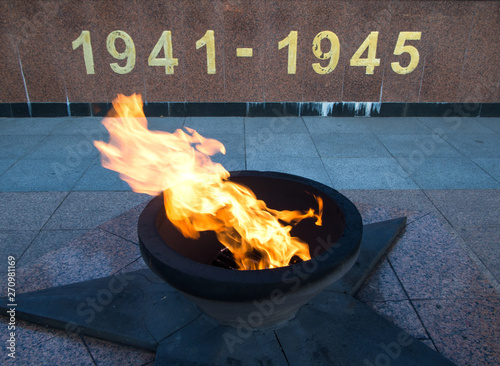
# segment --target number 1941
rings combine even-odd
[[[320,61],[311,65],[314,71],[319,74],[328,74],[336,69],[340,55],[340,44],[338,36],[330,31],[322,31],[315,36],[312,43],[312,52]],[[110,63],[111,70],[119,74],[126,74],[134,70],[136,59],[136,52],[133,40],[126,32],[117,29],[108,35],[106,45],[109,53],[118,60],[127,60],[123,66],[115,62]],[[394,50],[394,55],[409,54],[410,58],[408,65],[402,66],[398,61],[390,63],[392,70],[398,74],[408,74],[415,70],[418,65],[420,57],[419,52],[413,45],[404,44],[408,41],[417,41],[421,39],[421,32],[400,32]],[[379,32],[374,31],[369,34],[350,59],[350,66],[366,67],[365,74],[374,74],[375,67],[380,66],[380,58],[376,57]],[[165,66],[165,74],[174,74],[174,67],[178,65],[178,59],[173,57],[172,36],[171,31],[164,31],[154,47],[148,58],[148,66]],[[196,41],[196,49],[206,47],[207,69],[207,74],[216,74],[215,34],[213,30],[207,30],[203,37]],[[278,50],[288,48],[287,70],[288,74],[296,74],[298,31],[291,31],[285,38],[278,42]],[[95,74],[90,32],[85,29],[72,43],[73,51],[82,45],[86,70],[87,74]],[[124,52],[118,52],[115,44],[117,39],[122,39],[125,44]],[[324,40],[329,42],[329,50],[325,53],[320,44]],[[162,51],[164,56],[159,56]],[[362,56],[366,53],[366,57]]]

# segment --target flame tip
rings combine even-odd
[[[264,201],[258,200],[253,192],[248,188],[229,180],[230,174],[221,164],[212,162],[210,156],[219,153],[226,154],[226,147],[219,141],[201,136],[195,129],[187,126],[172,133],[148,130],[146,117],[143,112],[141,95],[135,93],[128,97],[120,93],[113,102],[113,107],[101,123],[108,129],[110,136],[109,143],[101,141],[93,141],[101,154],[101,162],[104,167],[119,172],[121,178],[129,184],[134,192],[155,195],[163,191],[165,209],[168,218],[185,237],[196,239],[200,237],[200,231],[213,230],[219,240],[232,252],[240,269],[257,269],[272,268],[288,265],[295,255],[304,260],[310,259],[309,246],[301,240],[290,236],[291,227],[306,217],[317,217],[317,223],[321,222],[322,208],[322,198],[315,196],[318,206],[318,214],[312,209],[306,212],[297,211],[279,211],[268,208]],[[247,254],[255,251],[261,253],[258,261]]]

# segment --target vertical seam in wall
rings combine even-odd
[[[417,102],[420,103],[420,98],[423,82],[424,75],[425,73],[426,59],[427,53],[424,57],[422,71],[420,86],[418,95],[418,99]],[[405,114],[406,116],[406,113]]]
[[[27,100],[27,104],[30,117],[32,117],[31,103],[30,100],[29,96],[26,82],[25,77],[23,70],[22,64],[18,48],[16,45],[17,56],[18,55],[19,64],[25,90]]]

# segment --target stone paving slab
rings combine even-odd
[[[434,157],[462,157],[464,156],[437,134],[377,134],[376,136],[389,152],[393,156],[419,161],[423,158]]]
[[[425,190],[424,192],[438,209],[455,228],[458,228],[472,225],[476,226],[491,225],[497,225],[500,214],[500,190]]]
[[[349,189],[338,189],[341,193],[345,195],[351,200],[360,204],[364,204],[374,206],[384,207],[384,211],[389,207],[400,210],[400,212],[404,211],[406,216],[410,215],[411,211],[421,211],[425,213],[434,212],[432,211],[438,212],[436,208],[423,191],[417,189],[411,190],[375,190],[371,189],[367,190]],[[408,217],[408,222],[412,221],[412,217]],[[364,217],[364,223],[367,223]]]
[[[380,261],[379,265],[373,272],[356,295],[357,298],[362,301],[367,303],[407,301],[408,297],[395,273],[386,257]]]
[[[16,161],[16,159],[8,159],[0,158],[0,175],[3,173],[13,165]]]
[[[493,133],[474,133],[472,134],[449,134],[444,139],[464,155],[469,158],[500,158],[500,152],[498,147],[500,146],[500,135]]]
[[[245,134],[298,134],[309,133],[309,131],[301,117],[283,117],[279,118],[273,117],[256,117],[254,118],[247,118],[245,121]]]
[[[256,157],[247,159],[247,169],[250,170],[271,171],[282,172],[302,176],[322,183],[328,186],[332,186],[331,181],[326,171],[322,161],[316,158],[306,157],[293,157],[274,159],[264,159]]]
[[[342,134],[351,133],[369,133],[370,131],[366,125],[363,121],[363,119],[334,117],[324,117],[320,118],[316,117],[302,117],[308,129],[310,134],[327,133],[329,134],[334,133]]]
[[[25,241],[30,244],[26,249],[25,252],[15,256],[17,259],[17,264],[22,266],[26,263],[35,263],[48,252],[52,252],[68,245],[73,240],[85,234],[88,230],[40,230],[32,241]]]
[[[2,210],[0,210],[0,230],[38,230],[42,228],[69,193],[65,192],[27,192],[23,193],[19,192],[0,192],[0,203],[2,206]]]
[[[94,361],[98,365],[125,365],[152,366],[154,362],[155,354],[154,352],[145,350],[139,350],[135,347],[131,347],[123,345],[119,345],[91,337],[83,336],[83,341]]]
[[[57,210],[53,214],[49,221],[46,224],[45,228],[54,230],[75,229],[90,229],[132,207],[149,199],[149,196],[137,194],[132,192],[71,192]]]
[[[178,129],[181,129],[184,123],[185,117],[167,117],[163,118],[157,117],[151,117],[147,119],[148,123],[148,129],[153,130],[163,131],[171,133]]]
[[[74,135],[79,137],[83,137],[90,141],[95,140],[95,139],[100,140],[109,138],[109,134],[105,127],[101,123],[103,119],[96,117],[81,117],[79,118],[63,118],[61,123],[57,125],[58,126],[51,131],[51,135]]]
[[[418,118],[418,120],[434,131],[438,132],[438,130],[440,134],[450,134],[485,133],[491,133],[492,129],[489,128],[481,121],[489,119],[473,118],[457,118],[435,117],[429,117],[427,118]]]
[[[324,158],[337,158],[341,157],[346,158],[388,158],[391,156],[387,150],[373,134],[357,134],[353,133],[347,134],[331,134],[323,133],[319,134],[313,133],[311,135],[321,157]]]
[[[255,158],[270,159],[294,157],[319,157],[317,150],[310,135],[305,133],[283,134],[276,134],[271,133],[267,134],[246,134],[246,142],[245,149],[247,158]]]
[[[0,183],[0,191],[8,192],[9,191],[21,192],[46,191],[71,191],[77,182],[82,176],[94,158],[84,159],[79,159],[76,164],[68,164],[65,157],[37,158],[31,158],[24,158],[18,161],[3,174]]]
[[[219,135],[228,133],[231,134],[244,134],[244,127],[245,117],[187,117],[184,122],[184,127],[189,127],[198,131],[202,135],[209,137],[214,134],[218,134]]]
[[[479,158],[477,159],[473,159],[474,162],[482,169],[492,177],[498,181],[499,183],[500,181],[500,158]]]
[[[485,118],[477,120],[481,123],[481,124],[496,132],[496,133],[500,133],[500,118]]]
[[[500,224],[493,226],[470,226],[461,228],[459,232],[460,236],[465,240],[465,242],[474,252],[495,277],[500,282],[500,252],[499,248],[500,242]]]
[[[334,188],[340,189],[417,189],[418,187],[415,183],[395,160],[391,158],[322,158]]]
[[[83,173],[73,187],[73,191],[129,191],[131,190],[130,186],[119,177],[119,173],[115,172],[102,167],[100,157],[97,157]]]
[[[5,118],[0,121],[0,130],[2,135],[30,135],[49,136],[55,128],[69,118]],[[80,120],[78,119],[70,118],[72,120]]]
[[[466,158],[453,158],[449,157],[445,158],[422,157],[422,159],[412,162],[403,158],[396,158],[400,164],[421,189],[439,189],[443,190],[454,189],[496,189],[500,188],[500,183],[479,167],[471,160]]]
[[[363,119],[364,123],[370,131],[376,134],[387,133],[401,133],[403,134],[414,133],[418,134],[423,133],[430,133],[433,131],[428,127],[417,118],[415,117],[408,117],[404,118],[400,117],[391,117],[387,118],[375,118]]]
[[[446,300],[439,299],[428,301],[414,301],[415,307],[438,351],[458,364],[469,365],[498,365],[500,360],[500,350],[497,343],[500,338],[500,301],[499,297],[491,299],[476,299],[472,301],[464,299]]]
[[[45,158],[49,159],[51,158],[55,159],[63,157],[67,157],[73,161],[77,161],[80,159],[88,160],[97,157],[99,153],[90,140],[88,140],[85,136],[75,135],[53,135],[48,136],[31,150],[25,157],[33,159],[34,158],[38,159]]]
[[[0,157],[3,159],[12,159],[16,160],[22,157],[31,151],[40,143],[46,138],[46,136],[40,135],[6,135],[2,134],[0,137]]]

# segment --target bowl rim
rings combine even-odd
[[[268,171],[232,171],[230,176],[239,178],[254,177],[280,179],[286,181],[291,181],[306,185],[333,199],[342,211],[345,218],[345,228],[334,249],[306,261],[283,267],[259,270],[236,270],[221,268],[195,261],[182,255],[167,245],[160,235],[156,226],[156,217],[163,207],[163,198],[161,194],[153,198],[141,213],[138,222],[138,234],[141,253],[145,261],[154,272],[174,287],[191,295],[211,299],[225,301],[241,301],[259,298],[268,297],[273,290],[279,290],[285,292],[308,285],[336,271],[345,270],[344,264],[350,261],[359,251],[363,228],[361,216],[353,203],[346,197],[334,189],[323,184],[310,179],[290,174]]]

